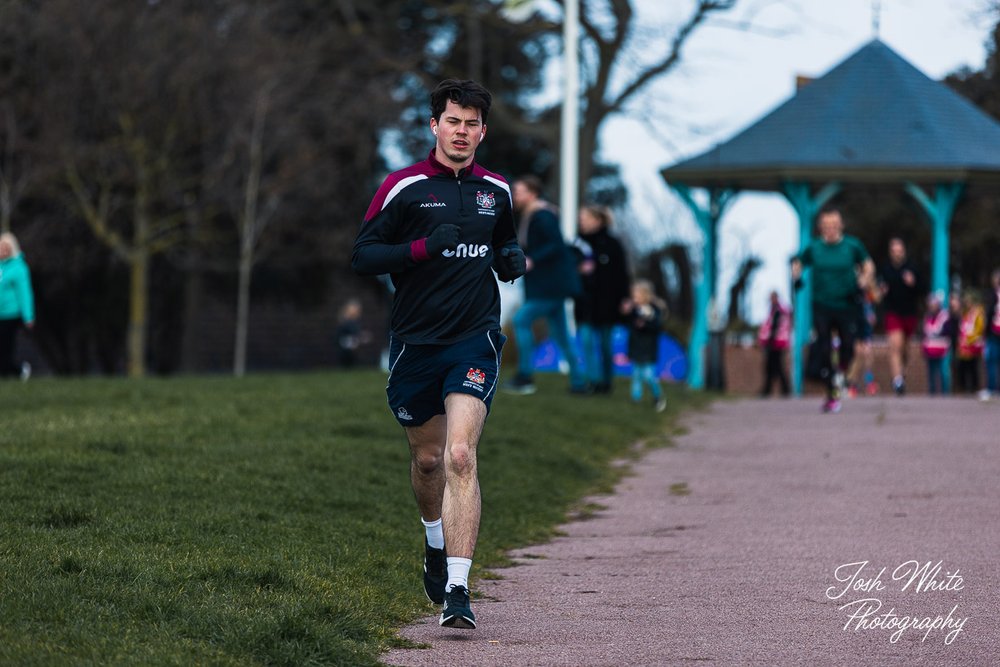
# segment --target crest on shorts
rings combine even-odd
[[[484,192],[482,191],[477,191],[476,198],[476,202],[479,207],[491,209],[495,207],[495,199],[493,191]]]
[[[475,383],[481,385],[485,383],[486,379],[485,373],[479,369],[474,369],[470,368],[467,374],[467,380]]]

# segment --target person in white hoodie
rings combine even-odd
[[[25,261],[16,237],[10,233],[2,233],[0,237],[0,376],[5,377],[19,376],[25,380],[30,374],[30,367],[27,362],[15,363],[14,356],[17,334],[22,325],[28,329],[33,329],[35,317],[33,293],[29,268]]]

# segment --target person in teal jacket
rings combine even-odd
[[[34,309],[34,300],[29,268],[23,257],[16,237],[10,233],[2,233],[0,237],[0,377],[20,376],[25,379],[30,372],[30,367],[27,363],[15,364],[14,355],[17,333],[22,325],[29,329],[33,328],[35,316]]]
[[[873,285],[874,265],[866,249],[857,238],[844,234],[844,224],[840,210],[828,207],[820,212],[818,222],[820,238],[814,240],[791,262],[791,275],[796,284],[800,284],[803,267],[812,267],[813,277],[812,309],[814,326],[817,336],[814,345],[818,346],[821,364],[820,375],[826,381],[827,395],[822,407],[823,412],[840,412],[839,380],[850,366],[854,351],[854,344],[861,315],[861,293]],[[832,360],[832,331],[837,330],[840,341],[836,368]]]

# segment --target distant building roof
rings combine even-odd
[[[943,83],[932,80],[879,40],[873,40],[821,77],[800,88],[797,94],[736,136],[702,154],[662,170],[665,180],[703,187],[721,186],[741,189],[778,190],[784,181],[897,182],[904,179],[927,183],[948,180],[1000,180],[1000,124]]]

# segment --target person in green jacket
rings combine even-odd
[[[874,265],[868,252],[857,238],[844,234],[844,224],[839,210],[831,208],[820,212],[818,223],[820,238],[812,241],[791,263],[792,278],[798,284],[804,267],[811,267],[813,272],[813,290],[812,299],[813,321],[817,336],[814,344],[818,346],[822,365],[820,373],[826,384],[826,398],[822,406],[823,412],[839,412],[841,407],[835,378],[850,367],[860,314],[860,292],[872,286],[874,274]],[[832,331],[837,330],[840,342],[837,368],[832,361]]]
[[[23,257],[16,237],[10,233],[2,233],[0,237],[0,377],[20,376],[25,380],[30,373],[30,367],[27,363],[17,364],[14,360],[16,337],[21,325],[31,330],[35,323],[34,300],[29,268]]]

